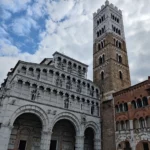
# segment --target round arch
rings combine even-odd
[[[80,123],[77,117],[71,113],[64,112],[62,113],[61,113],[55,116],[53,120],[52,119],[52,124],[51,129],[53,129],[54,125],[59,121],[64,119],[69,120],[74,126],[77,134],[78,133],[80,132]]]
[[[144,140],[144,139],[140,141],[139,141],[136,146],[136,150],[144,150],[143,147],[145,147],[149,149],[150,149],[150,141]]]
[[[33,105],[24,105],[26,106],[22,106],[17,109],[13,114],[11,117],[10,121],[10,125],[13,126],[14,121],[21,115],[25,113],[29,113],[34,114],[37,116],[38,116],[42,123],[42,126],[43,130],[47,130],[48,129],[49,121],[47,114],[44,112],[44,110],[37,106]]]
[[[87,122],[85,126],[84,133],[87,128],[92,128],[94,132],[95,135],[99,135],[100,131],[100,130],[97,124],[91,121],[92,122]]]
[[[131,149],[131,146],[129,141],[127,140],[123,141],[122,141],[117,144],[117,150],[122,149]]]

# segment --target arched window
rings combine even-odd
[[[104,33],[104,28],[102,28],[102,33]]]
[[[97,20],[97,27],[99,24],[99,20]]]
[[[146,117],[146,122],[148,129],[150,126],[150,117]]]
[[[120,111],[121,112],[123,112],[123,105],[121,104],[119,105]]]
[[[36,73],[39,74],[40,74],[40,69],[38,68],[36,68]]]
[[[43,69],[43,75],[47,76],[45,75],[47,75],[47,70],[45,69]]]
[[[104,53],[102,59],[103,57],[103,61],[102,61],[104,64],[105,60],[105,56]]]
[[[116,131],[119,131],[120,129],[120,123],[118,122],[116,122]]]
[[[136,102],[134,100],[130,103],[132,104],[132,108],[135,109],[136,109]]]
[[[121,121],[121,130],[125,130],[124,121]]]
[[[115,29],[117,28],[113,27],[114,32],[117,30]]]
[[[64,108],[68,109],[69,107],[69,98],[67,97],[64,101]]]
[[[104,80],[104,72],[102,70],[101,75],[101,80]]]
[[[101,56],[100,55],[99,61],[99,65],[101,65],[103,61]]]
[[[129,125],[129,121],[127,119],[125,122],[126,126],[126,130],[129,130],[130,129]]]
[[[118,29],[116,29],[116,33],[118,33]]]
[[[143,118],[140,118],[140,120],[139,118],[140,128],[144,128],[145,126],[145,122]]]
[[[116,46],[118,47],[118,39],[116,42]]]
[[[124,103],[124,111],[128,111],[128,107],[127,103]]]
[[[138,108],[141,108],[142,107],[142,103],[141,99],[137,99],[137,104]]]
[[[51,90],[50,88],[46,88],[46,93],[47,95],[50,94]]]
[[[44,92],[44,87],[42,86],[40,86],[39,89],[40,92]]]
[[[101,42],[101,47],[104,48],[103,42]]]
[[[122,81],[123,77],[122,72],[120,70],[119,72],[119,77]]]
[[[99,22],[101,23],[102,22],[100,18]]]
[[[101,36],[102,33],[100,29],[99,33]]]
[[[23,81],[22,80],[18,80],[18,87],[22,87],[23,83]]]
[[[134,119],[133,122],[133,127],[134,129],[138,129],[139,127],[139,123],[137,119]]]
[[[118,62],[121,63],[122,63],[122,57],[120,55],[118,58]]]
[[[99,32],[97,32],[97,37],[99,37]]]
[[[121,50],[121,43],[119,41],[119,47]]]
[[[93,116],[94,112],[94,106],[92,104],[91,109],[91,113]]]
[[[21,69],[22,72],[25,73],[26,73],[26,67],[23,66]]]
[[[101,48],[101,44],[99,42],[98,44],[98,50],[102,49]]]
[[[148,105],[148,101],[147,97],[143,97],[142,102],[143,100],[143,105],[146,106]]]
[[[32,75],[34,70],[31,66],[29,69],[29,74],[31,74]]]
[[[119,108],[117,104],[115,107],[116,113],[119,112]]]
[[[29,82],[25,82],[25,88],[29,89],[30,87],[30,83]]]

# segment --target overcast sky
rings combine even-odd
[[[93,37],[93,13],[105,3],[105,0],[0,0],[0,84],[6,77],[6,75],[9,70],[14,67],[18,60],[22,60],[26,61],[39,63],[43,59],[48,57],[52,57],[52,54],[56,51],[62,52],[69,56],[74,58],[89,65],[89,69],[88,78],[92,79],[92,61],[93,57],[92,53]],[[125,32],[129,61],[132,84],[135,84],[146,79],[149,74],[150,54],[150,0],[111,0],[110,2],[117,6],[117,7],[123,11]]]

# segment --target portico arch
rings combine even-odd
[[[96,137],[96,135],[100,135],[99,132],[100,134],[100,129],[97,124],[91,121],[92,122],[87,122],[85,126],[85,130],[88,128],[92,128]]]
[[[25,113],[29,113],[34,114],[37,116],[38,116],[42,123],[42,127],[44,131],[47,131],[48,130],[49,120],[47,115],[44,110],[37,106],[33,105],[24,105],[26,106],[19,107],[13,114],[10,119],[10,125],[13,126],[13,124],[17,117]]]
[[[140,141],[136,146],[136,150],[150,150],[150,141],[144,140]]]
[[[91,122],[87,122],[84,129],[84,145],[85,149],[87,147],[89,147],[89,150],[98,149],[99,149],[101,144],[100,137],[101,133],[100,132],[100,128],[95,122],[89,121]]]
[[[55,116],[52,122],[52,124],[51,128],[53,129],[53,128],[57,121],[58,122],[60,120],[61,120],[65,119],[70,121],[73,125],[75,127],[76,133],[76,134],[80,133],[80,123],[78,119],[74,114],[66,112],[62,112],[64,113],[61,113]]]
[[[127,141],[124,141],[120,142],[117,146],[117,150],[131,150],[131,147],[129,141],[125,140]]]
[[[40,118],[36,115],[32,113],[24,113],[20,115],[14,120],[13,126],[10,137],[8,147],[8,149],[19,150],[35,149],[39,150],[40,149],[40,145],[42,134],[42,122]]]
[[[75,127],[71,121],[67,119],[61,119],[59,120],[55,123],[53,128],[52,131],[51,142],[50,146],[50,150],[74,150],[75,148],[76,136],[76,132]]]

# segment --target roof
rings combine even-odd
[[[149,75],[148,80],[146,80],[137,84],[134,85],[127,88],[114,93],[113,94],[114,97],[119,95],[132,91],[130,90],[135,90],[135,89],[145,85],[149,83],[150,81],[150,77]]]

